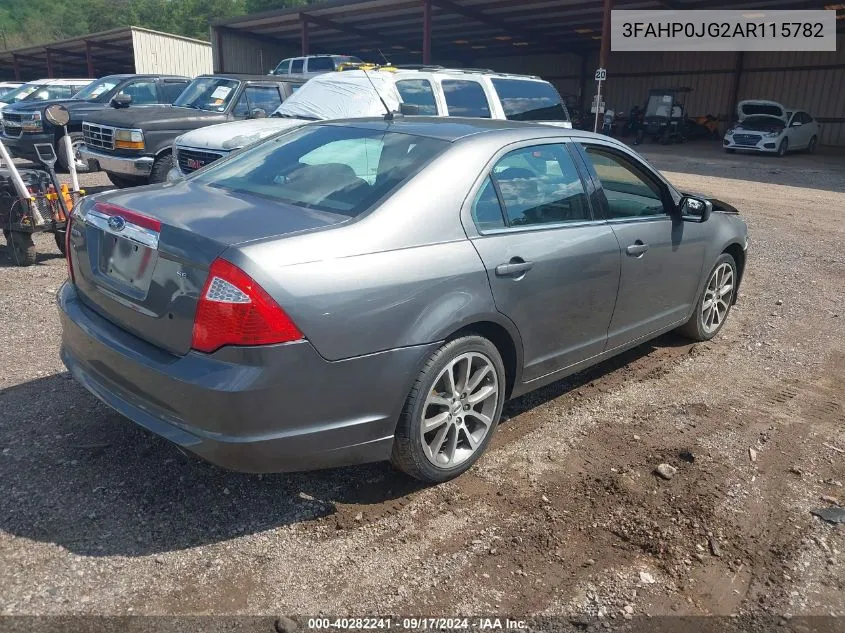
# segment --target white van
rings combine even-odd
[[[297,77],[312,77],[321,74],[341,70],[344,65],[358,65],[363,63],[361,59],[354,56],[332,54],[330,55],[314,55],[283,59],[270,74],[277,75],[291,75]]]

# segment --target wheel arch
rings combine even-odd
[[[474,334],[490,340],[500,353],[505,369],[506,377],[506,399],[510,398],[517,380],[521,374],[522,358],[522,345],[515,328],[507,328],[502,323],[491,320],[478,320],[461,326],[446,337],[447,342],[464,336]]]
[[[744,274],[746,262],[746,253],[742,246],[739,243],[733,242],[723,249],[722,254],[728,254],[732,256],[737,266],[737,273],[738,277],[735,291],[733,295],[733,303],[736,303],[740,287]]]

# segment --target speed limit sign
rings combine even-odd
[[[595,71],[595,81],[605,81],[607,76],[606,69],[602,68],[600,68]]]

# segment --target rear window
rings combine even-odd
[[[559,94],[551,84],[539,81],[528,81],[516,79],[495,79],[491,80],[502,104],[507,119],[521,121],[567,121],[569,118]]]
[[[329,57],[316,57],[314,58],[309,58],[308,61],[307,68],[308,72],[333,71],[335,68],[334,60]]]
[[[447,141],[384,131],[341,126],[309,125],[267,141],[217,164],[191,178],[200,183],[234,192],[248,193],[302,207],[354,217],[364,212],[411,177],[449,145]]]
[[[434,93],[431,84],[428,80],[419,79],[397,80],[396,86],[402,100],[406,104],[418,106],[420,115],[433,116],[438,114]]]
[[[443,80],[442,84],[449,116],[490,118],[491,114],[487,98],[482,87],[478,82],[462,80]]]

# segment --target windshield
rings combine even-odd
[[[385,131],[342,126],[314,125],[296,129],[237,154],[198,173],[191,181],[231,191],[257,195],[301,207],[354,217],[365,211],[416,173],[449,145],[446,141]]]
[[[530,81],[515,79],[499,79],[493,78],[492,82],[500,99],[507,119],[522,121],[568,121],[569,119],[559,94],[551,84],[539,81]]]
[[[277,108],[273,115],[310,120],[321,120],[383,116],[386,110],[379,97],[379,93],[392,111],[399,111],[399,99],[396,89],[390,79],[376,73],[370,73],[370,80],[359,71],[349,71],[318,77],[307,82]]]
[[[14,103],[22,100],[34,92],[43,85],[38,84],[25,84],[3,96],[3,101],[7,103]]]
[[[175,106],[193,108],[213,112],[224,112],[236,93],[239,85],[238,80],[208,77],[194,79],[176,100],[173,105]]]
[[[106,77],[89,85],[74,96],[74,99],[85,100],[94,100],[104,95],[109,92],[118,85],[119,80]]]
[[[669,118],[671,114],[673,103],[673,94],[656,94],[650,96],[646,108],[645,116],[650,117],[654,117],[652,116]]]
[[[781,129],[785,127],[785,122],[781,119],[773,116],[763,115],[753,115],[742,120],[740,126],[745,129],[761,130],[772,129]]]
[[[0,86],[0,98],[12,92],[17,89],[16,87],[8,86]]]

